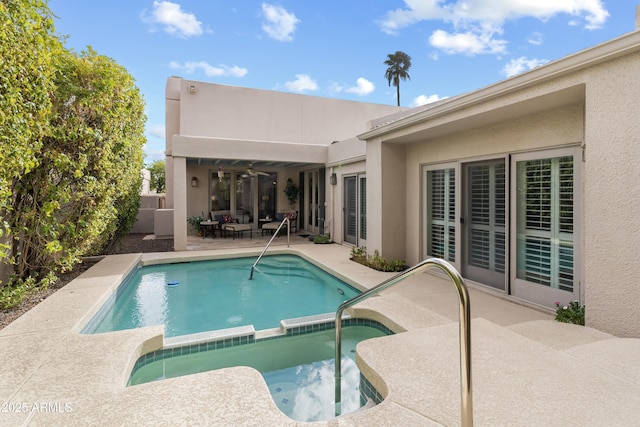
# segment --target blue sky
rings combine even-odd
[[[401,82],[401,106],[415,106],[481,88],[545,63],[582,50],[634,30],[636,1],[627,0],[394,0],[252,1],[174,0],[49,0],[49,7],[56,16],[56,31],[67,38],[66,46],[77,51],[91,45],[99,54],[111,57],[132,74],[146,101],[147,125],[146,162],[164,158],[164,95],[166,79],[173,75],[195,80],[231,85],[393,105],[397,103],[395,87],[389,87],[385,75],[387,55],[399,50],[411,56],[410,80]]]

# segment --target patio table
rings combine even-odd
[[[218,225],[219,225],[219,221],[215,221],[209,220],[208,221],[204,221],[200,222],[200,227],[201,225],[203,235],[203,239],[205,238],[207,234],[211,234],[213,239],[214,237],[215,239],[215,231]]]

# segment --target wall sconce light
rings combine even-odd
[[[189,85],[188,87],[188,91],[191,93],[195,93],[197,92],[197,88],[196,85]]]
[[[193,177],[191,180],[191,186],[193,187],[197,187],[198,185],[198,181],[197,177]]]
[[[337,177],[336,173],[332,173],[330,176],[330,184],[332,185],[336,185],[337,183]]]

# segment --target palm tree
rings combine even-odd
[[[397,87],[397,105],[400,106],[400,79],[405,80],[410,78],[408,71],[411,66],[411,57],[402,51],[397,51],[393,54],[388,54],[388,59],[383,63],[388,66],[385,75],[388,81],[389,86],[391,86],[393,80],[393,86]]]

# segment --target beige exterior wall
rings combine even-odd
[[[406,196],[406,232],[395,239],[403,240],[410,265],[423,258],[421,166],[445,161],[460,165],[467,161],[487,159],[531,151],[566,146],[585,146],[585,158],[581,166],[583,180],[575,183],[580,186],[578,223],[575,231],[580,247],[576,248],[575,268],[582,301],[587,305],[587,325],[621,336],[640,337],[640,288],[637,283],[640,272],[634,250],[640,242],[640,233],[636,218],[640,208],[640,102],[640,34],[636,32],[473,93],[456,98],[417,115],[361,135],[367,142],[367,177],[373,188],[383,188],[382,194],[370,195],[369,215],[371,236],[387,259],[397,252],[397,242],[387,239],[394,234],[375,228],[378,223],[387,228],[388,203],[402,203],[394,191],[401,187],[393,180],[388,180],[387,171],[403,164],[391,152],[404,156]],[[382,165],[380,176],[376,176],[374,165]]]
[[[338,148],[332,155],[340,159],[340,165],[362,160],[366,145],[354,136],[366,131],[370,120],[407,109],[394,106],[358,102],[213,84],[172,77],[167,80],[167,116],[166,123],[167,153],[166,166],[167,208],[176,210],[173,217],[175,250],[186,250],[187,217],[208,214],[209,175],[214,169],[206,161],[210,159],[251,162],[274,162],[298,165],[294,167],[262,167],[261,171],[278,173],[277,211],[292,210],[282,190],[290,177],[296,183],[300,171],[323,168],[330,163],[329,148],[336,141],[351,140]],[[225,172],[243,172],[246,167],[241,165],[236,168],[225,166]],[[336,188],[327,184],[327,198],[334,196],[329,192]],[[190,183],[194,176],[200,184],[193,188]],[[326,206],[327,211],[335,215],[331,206]]]
[[[276,169],[279,188],[289,177],[296,181],[300,171],[326,166],[326,218],[330,220],[333,240],[343,243],[343,177],[367,174],[367,250],[379,250],[386,259],[405,259],[412,265],[423,259],[422,171],[425,166],[444,162],[455,164],[501,157],[508,161],[510,155],[564,147],[584,147],[584,158],[579,167],[578,221],[575,225],[576,236],[575,267],[581,299],[587,306],[587,325],[618,335],[640,337],[640,286],[636,285],[640,272],[634,253],[640,238],[636,215],[640,210],[640,118],[640,33],[635,32],[480,90],[396,115],[398,108],[208,84],[174,78],[167,83],[167,173],[168,207],[175,207],[174,224],[176,251],[186,248],[187,216],[206,214],[209,168],[192,160],[212,158],[301,162],[308,166]],[[337,175],[337,185],[328,184],[332,172]],[[198,177],[199,187],[189,186],[193,176]],[[279,198],[278,208],[287,208],[284,197]]]
[[[174,204],[173,160],[172,154],[173,136],[180,134],[180,102],[181,90],[179,78],[168,78],[166,86],[165,119],[165,144],[166,148],[165,152],[166,156],[165,161],[166,171],[165,176],[166,208],[173,208]]]
[[[637,252],[640,241],[640,227],[638,217],[640,210],[640,82],[640,52],[607,64],[603,64],[588,71],[587,101],[585,130],[587,142],[585,184],[585,270],[587,318],[588,324],[603,331],[612,332],[619,336],[640,337],[640,265]]]
[[[367,130],[367,122],[373,118],[379,117],[402,109],[397,107],[279,92],[213,84],[189,80],[181,80],[181,110],[180,129],[182,135],[211,137],[235,140],[284,142],[328,146],[331,142],[351,138],[358,134]],[[191,86],[196,88],[195,92],[188,91]]]
[[[407,259],[410,265],[418,262],[426,257],[421,251],[423,236],[422,204],[421,167],[426,165],[455,162],[462,166],[465,162],[500,158],[504,158],[509,154],[580,144],[583,140],[583,126],[584,106],[579,104],[572,104],[546,112],[542,112],[490,126],[446,136],[421,143],[407,145],[406,156],[407,167],[405,176],[407,191],[413,197],[407,197],[406,210],[406,221],[409,225],[406,233]]]
[[[327,157],[326,183],[327,193],[327,207],[326,214],[327,218],[330,222],[329,226],[331,235],[334,242],[340,243],[344,243],[344,221],[343,202],[344,198],[343,185],[345,177],[357,175],[366,174],[366,155],[367,143],[356,138],[352,138],[331,144],[328,148]],[[330,177],[332,173],[336,173],[336,185],[330,185]],[[360,241],[357,246],[366,246],[367,242]]]

